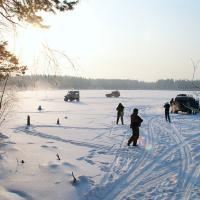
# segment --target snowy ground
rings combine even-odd
[[[0,200],[119,200],[159,200],[172,199],[185,200],[189,199],[194,200],[200,199],[200,114],[194,115],[171,114],[172,124],[166,123],[164,117],[163,104],[180,92],[174,91],[121,91],[121,98],[106,98],[104,94],[111,91],[81,91],[81,102],[63,102],[66,91],[27,91],[18,93],[19,101],[14,111],[7,120],[0,132]],[[144,120],[140,130],[139,147],[127,147],[127,140],[131,136],[130,121],[130,115],[136,106],[139,110],[139,114]],[[120,101],[125,107],[125,125],[116,125],[116,107]],[[26,123],[27,114],[31,119],[31,126],[27,128]],[[73,183],[72,171],[78,181]],[[36,110],[40,104],[44,110],[41,111]],[[61,125],[56,124],[58,117]],[[61,159],[57,159],[56,153]]]

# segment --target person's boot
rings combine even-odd
[[[117,123],[118,125],[119,120],[117,117],[116,125]]]
[[[138,146],[137,143],[137,141],[134,141],[133,144],[133,146]]]

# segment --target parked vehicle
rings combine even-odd
[[[189,114],[197,114],[195,113],[199,112],[199,100],[194,98],[193,96],[190,96],[186,94],[178,94],[175,99],[172,103],[172,112],[174,113],[178,113],[178,111],[185,112]]]
[[[120,96],[120,92],[118,91],[112,91],[111,93],[104,95],[107,97],[119,97]]]
[[[64,96],[64,101],[75,101],[73,100],[79,101],[80,100],[80,96],[79,91],[70,91],[67,93],[68,94]]]

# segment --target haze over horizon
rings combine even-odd
[[[149,82],[161,79],[187,79],[191,80],[193,72],[193,67],[191,59],[197,62],[200,58],[200,41],[198,38],[200,34],[200,26],[198,20],[200,17],[200,2],[193,0],[189,1],[185,0],[170,0],[166,1],[162,0],[127,0],[123,1],[117,0],[82,0],[73,11],[66,14],[60,14],[56,16],[46,16],[46,23],[52,26],[47,30],[40,30],[28,27],[25,29],[20,29],[17,37],[13,43],[14,49],[24,62],[30,66],[29,74],[41,73],[48,74],[80,76],[90,78],[121,79],[141,80]],[[44,55],[44,51],[41,46],[56,50],[57,54],[58,66],[52,68]],[[199,79],[200,70],[198,68],[195,79]],[[48,58],[52,58],[52,54],[48,51]]]

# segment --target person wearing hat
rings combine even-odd
[[[139,137],[139,126],[140,128],[142,121],[143,123],[143,119],[141,119],[138,115],[138,109],[136,108],[135,107],[131,116],[131,122],[130,127],[132,130],[132,135],[128,141],[128,144],[126,145],[130,146],[130,145],[133,141],[133,146],[137,146],[137,141]]]

